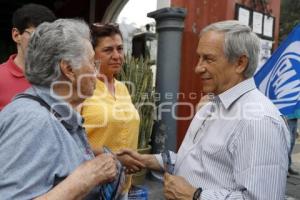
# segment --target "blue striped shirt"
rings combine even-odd
[[[278,110],[261,92],[256,89],[253,79],[248,79],[219,95],[214,97],[214,100],[208,103],[199,110],[191,123],[184,140],[177,154],[172,154],[172,159],[175,160],[175,175],[182,176],[191,184],[195,187],[202,187],[201,200],[240,199],[279,200],[284,199],[288,163],[289,133],[286,125]],[[156,157],[162,165],[161,157],[157,155]]]

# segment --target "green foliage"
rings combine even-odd
[[[155,90],[153,86],[153,73],[150,67],[150,61],[147,59],[136,59],[127,55],[126,57],[125,63],[122,69],[117,78],[118,80],[123,81],[126,85],[131,95],[132,101],[139,113],[140,117],[140,124],[138,144],[139,149],[147,147],[150,141],[151,137],[152,130],[154,122],[154,115],[155,105],[154,96]]]
[[[281,0],[281,6],[280,25],[280,42],[286,38],[286,37],[292,30],[296,25],[300,23],[300,0]]]

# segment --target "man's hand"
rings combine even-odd
[[[124,150],[124,152],[119,152],[116,154],[116,158],[122,163],[122,165],[126,167],[126,173],[129,174],[135,173],[141,171],[141,169],[145,168],[145,166],[140,160],[140,154],[132,150],[128,149],[129,150]],[[98,149],[93,149],[93,152],[95,156],[102,154],[104,152],[103,148],[96,148]]]
[[[126,167],[126,173],[129,174],[135,173],[141,171],[141,169],[145,168],[145,165],[138,159],[135,158],[137,157],[133,157],[127,154],[120,154],[122,155],[117,155],[117,159]]]
[[[133,173],[137,172],[146,167],[145,163],[143,160],[143,156],[137,152],[133,150],[129,149],[124,149],[117,153],[116,154],[118,159],[126,168],[126,173],[130,174]]]
[[[127,155],[131,157],[133,159],[138,161],[143,164],[144,167],[149,169],[152,170],[162,170],[159,164],[154,155],[150,154],[141,154],[133,150],[129,149],[122,149],[116,154],[118,157],[123,155]]]
[[[189,200],[193,199],[194,192],[196,191],[196,188],[195,188],[186,181],[183,177],[171,175],[167,173],[165,173],[164,180],[164,195],[167,200],[185,200],[189,199]]]

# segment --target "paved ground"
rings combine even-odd
[[[288,198],[288,200],[292,200],[297,199],[295,200],[300,200],[300,176],[290,176],[287,181],[287,190],[286,195],[291,198]],[[293,168],[299,172],[300,172],[300,138],[298,138],[296,145],[295,145],[292,158],[293,162]]]
[[[289,176],[287,182],[286,195],[286,200],[300,200],[300,176]],[[150,200],[164,200],[163,195],[163,186],[161,182],[154,180],[150,177],[147,177],[146,181],[145,182],[145,188],[146,186],[149,190],[148,199]],[[300,172],[300,139],[299,137],[295,146],[293,154],[293,168],[299,172]]]

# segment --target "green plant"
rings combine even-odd
[[[120,73],[117,78],[118,80],[122,81],[126,84],[132,99],[133,104],[134,104],[138,111],[140,116],[140,123],[138,145],[138,149],[146,148],[151,140],[151,135],[154,122],[154,117],[155,101],[154,95],[155,91],[153,85],[153,73],[151,67],[150,61],[147,59],[142,59],[144,58],[137,59],[130,56],[126,56],[125,62],[123,67]]]

